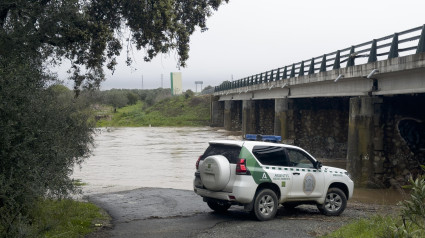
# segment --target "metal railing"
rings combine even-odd
[[[425,25],[421,26],[370,41],[316,57],[296,63],[243,78],[232,82],[226,81],[214,88],[214,92],[216,92],[233,89],[280,80],[327,71],[341,68],[341,64],[346,63],[346,67],[354,66],[357,58],[367,58],[367,63],[378,61],[378,57],[386,57],[389,59],[399,57],[400,53],[415,54],[425,52]],[[419,40],[416,46],[411,44]],[[402,35],[406,38],[399,39]],[[415,53],[410,53],[415,50]]]

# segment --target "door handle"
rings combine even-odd
[[[300,175],[300,173],[298,172],[294,172],[293,175]]]

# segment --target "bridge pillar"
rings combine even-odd
[[[274,103],[274,99],[265,99],[263,100],[256,100],[255,106],[256,108],[256,118],[257,125],[256,130],[256,134],[269,135],[274,133],[274,107],[275,107]]]
[[[242,104],[242,133],[244,137],[247,134],[255,134],[256,132],[256,116],[257,114],[255,110],[255,101],[251,100],[244,100]]]
[[[351,98],[350,101],[348,138],[347,149],[347,169],[352,175],[356,186],[365,187],[379,187],[381,186],[380,182],[375,180],[375,174],[382,172],[382,164],[375,160],[375,154],[383,150],[383,130],[380,124],[382,99],[383,98],[367,96]]]
[[[231,111],[232,109],[232,101],[228,100],[226,101],[224,101],[224,126],[225,130],[229,130],[230,132],[232,125]]]
[[[242,118],[242,112],[241,114],[242,105],[241,101],[237,101],[227,100],[224,104],[224,126],[225,130],[234,131],[241,130]]]
[[[211,97],[211,126],[214,127],[224,127],[224,102],[220,101],[218,101],[219,97]]]
[[[283,98],[281,99],[275,99],[275,109],[274,130],[274,134],[282,136],[282,140],[294,140],[294,131],[293,108],[293,99]]]

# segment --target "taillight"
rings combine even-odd
[[[201,156],[197,159],[196,166],[196,170],[200,169],[199,168],[199,164],[202,156]]]
[[[246,163],[246,159],[244,159],[240,158],[237,163],[236,166],[236,174],[240,175],[244,175],[249,174],[249,171],[247,170]]]

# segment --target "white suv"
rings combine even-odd
[[[354,184],[346,170],[332,167],[324,166],[306,151],[298,147],[284,144],[258,141],[234,141],[223,140],[209,142],[210,145],[196,163],[196,169],[194,183],[194,191],[203,198],[210,208],[218,212],[225,212],[232,205],[240,205],[253,212],[258,220],[268,220],[273,218],[277,212],[278,204],[282,204],[287,208],[292,208],[301,204],[316,203],[318,208],[324,215],[339,215],[344,211],[348,199],[352,197]],[[247,137],[269,141],[280,141],[280,136],[267,136],[247,135]]]

